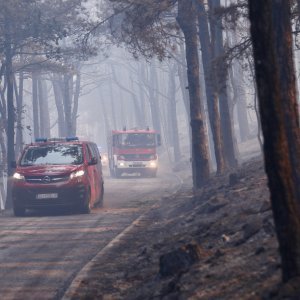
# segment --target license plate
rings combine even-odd
[[[36,195],[36,199],[53,199],[58,198],[58,194],[56,193],[50,193],[46,194],[38,194]]]

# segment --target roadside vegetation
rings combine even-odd
[[[183,161],[182,138],[189,140],[193,191],[195,195],[209,184],[212,177],[228,175],[238,168],[242,160],[238,152],[238,144],[254,138],[261,146],[268,183],[276,233],[279,244],[282,281],[286,283],[300,279],[300,140],[298,98],[299,80],[299,64],[298,41],[300,13],[300,1],[284,0],[277,1],[245,0],[234,1],[206,0],[113,0],[68,0],[64,1],[22,0],[0,1],[0,184],[1,204],[6,210],[11,208],[9,177],[14,173],[10,163],[18,156],[24,144],[39,136],[71,136],[82,133],[95,139],[94,126],[102,133],[102,141],[108,130],[119,128],[125,124],[134,127],[151,127],[161,133],[165,151],[175,171]],[[92,90],[97,90],[96,109],[89,111],[82,101]]]

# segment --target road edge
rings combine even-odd
[[[80,285],[84,279],[88,277],[89,272],[97,261],[99,257],[103,255],[113,247],[120,242],[122,238],[136,226],[141,222],[141,221],[150,211],[159,207],[159,203],[156,203],[147,210],[147,211],[143,213],[127,227],[113,239],[93,257],[75,276],[61,298],[63,300],[69,300],[76,299],[76,292],[79,288]],[[167,197],[172,197],[176,195],[181,189],[183,185],[183,179],[176,174],[172,174],[179,180],[179,187],[172,193]],[[157,202],[159,202],[160,198]]]

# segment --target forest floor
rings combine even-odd
[[[238,170],[226,175],[213,177],[208,184],[194,196],[190,184],[191,179],[186,176],[182,189],[171,198],[162,199],[158,205],[147,213],[128,233],[105,254],[95,259],[93,264],[79,282],[75,293],[69,298],[76,299],[223,299],[300,299],[300,282],[280,285],[281,269],[267,182],[262,159],[253,157],[241,165]]]

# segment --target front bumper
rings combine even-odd
[[[158,165],[158,161],[157,160],[145,161],[128,161],[118,160],[116,165],[118,169],[123,170],[138,170],[153,169],[151,170],[157,169]]]
[[[85,185],[81,184],[74,186],[64,186],[56,187],[58,186],[34,187],[13,187],[12,193],[12,197],[14,206],[21,207],[26,209],[30,209],[48,207],[68,207],[77,206],[81,204],[85,201],[87,193],[87,189]],[[57,198],[46,198],[38,199],[38,195],[42,195],[57,195]]]

